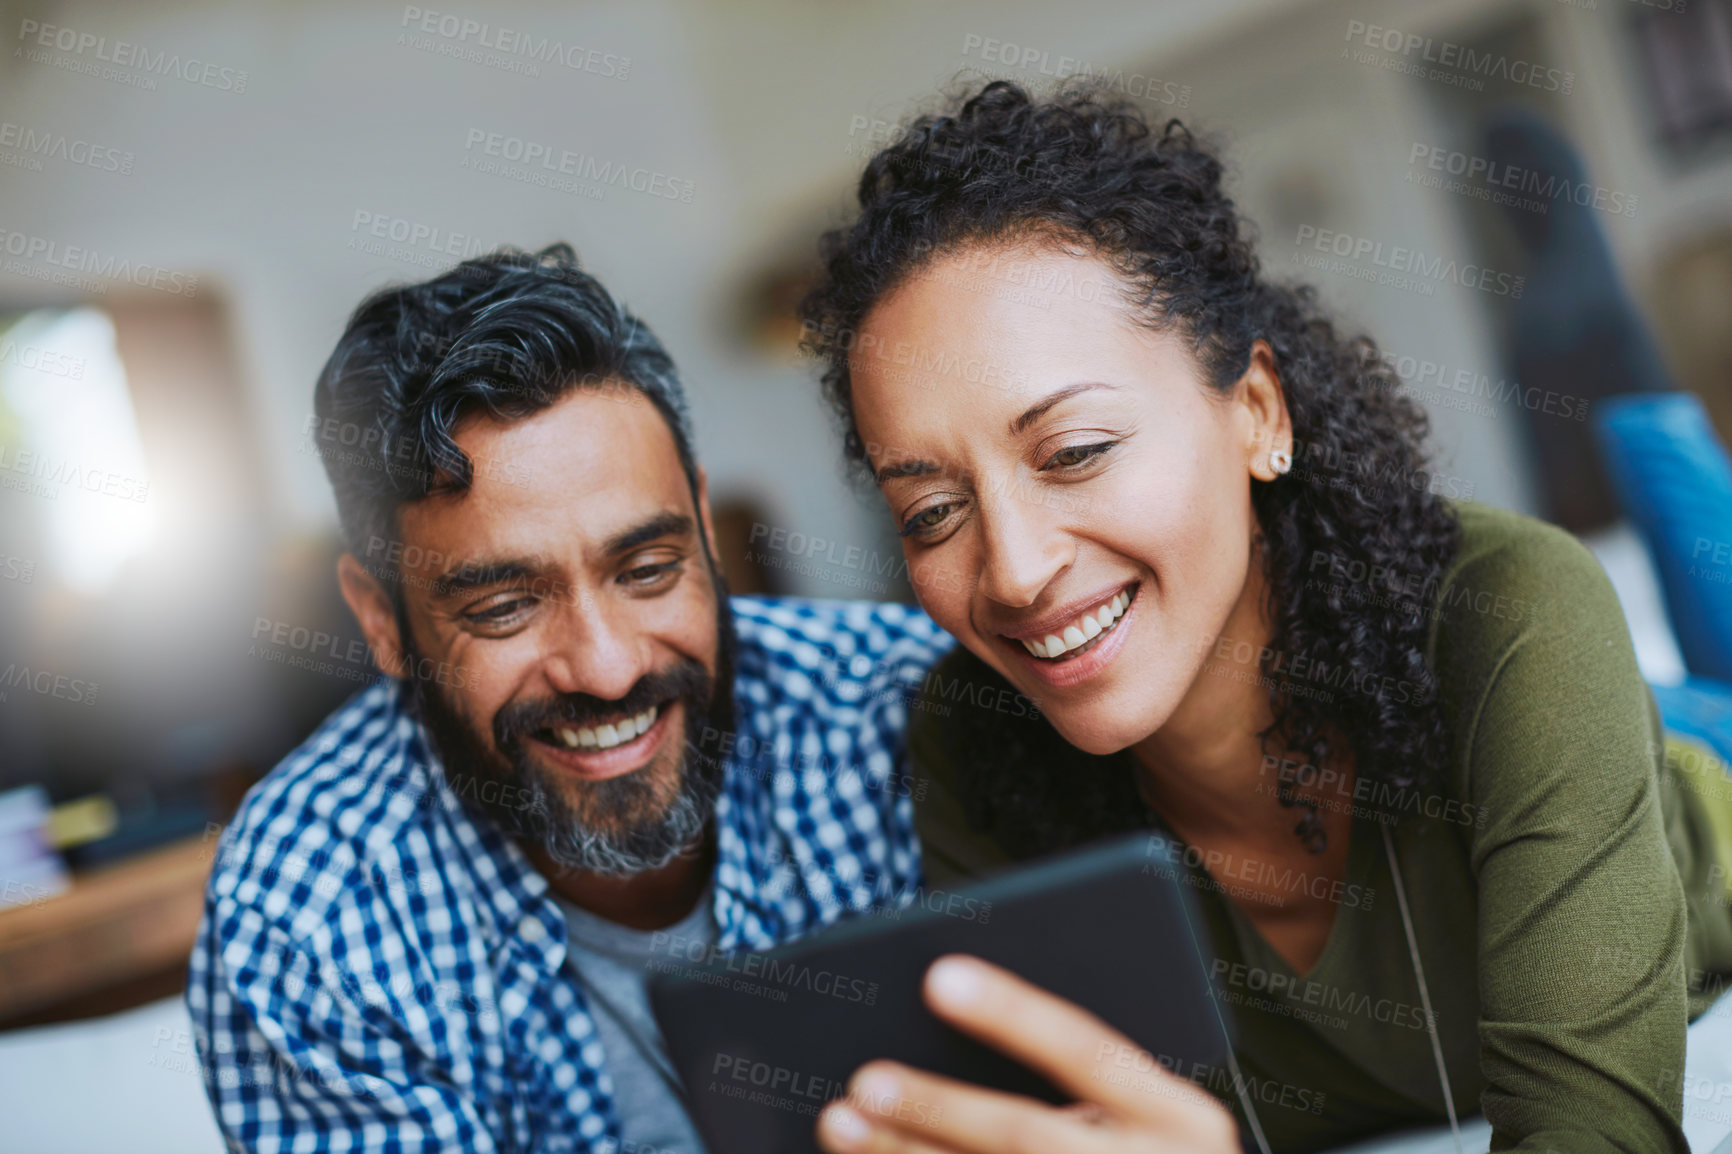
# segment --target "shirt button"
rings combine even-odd
[[[542,940],[546,933],[544,925],[539,919],[532,917],[525,917],[518,924],[518,932],[523,941],[530,943],[536,943]]]

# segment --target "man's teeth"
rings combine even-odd
[[[1130,599],[1130,592],[1122,591],[1092,613],[1085,614],[1076,622],[1066,627],[1061,634],[1049,634],[1042,640],[1021,640],[1024,646],[1031,655],[1049,660],[1086,644],[1100,635],[1111,630],[1128,606]]]
[[[645,732],[654,724],[659,712],[659,706],[654,706],[638,714],[610,724],[604,724],[597,727],[557,727],[554,732],[566,747],[599,750],[609,749],[632,740]]]

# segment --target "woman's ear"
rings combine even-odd
[[[337,561],[337,575],[342,595],[358,622],[381,673],[399,678],[407,666],[395,610],[390,594],[375,576],[367,570],[352,553],[344,552]]]
[[[1259,339],[1253,343],[1248,365],[1235,390],[1237,398],[1244,407],[1250,421],[1250,433],[1247,443],[1247,467],[1254,478],[1271,482],[1290,468],[1294,446],[1291,422],[1272,347],[1265,340]]]

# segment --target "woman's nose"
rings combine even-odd
[[[1071,539],[1058,522],[1058,513],[1020,495],[1002,494],[991,500],[982,500],[979,509],[984,540],[983,562],[978,584],[982,593],[1002,605],[1019,608],[1033,604],[1053,579],[1069,565],[1075,553]]]

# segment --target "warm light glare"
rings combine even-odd
[[[22,353],[0,357],[0,398],[22,424],[23,450],[36,455],[28,472],[40,485],[48,564],[65,588],[96,596],[110,586],[126,563],[149,545],[157,519],[125,371],[116,349],[114,328],[108,316],[95,308],[31,312],[0,339]]]

